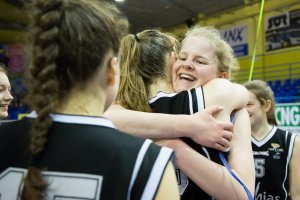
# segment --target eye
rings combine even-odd
[[[181,54],[177,55],[176,59],[177,57],[177,60],[179,60],[183,61],[187,59],[185,54]]]
[[[201,60],[195,60],[195,63],[199,64],[203,64],[205,63]]]
[[[253,106],[255,104],[253,102],[249,102],[248,101],[247,106]]]
[[[177,59],[182,61],[186,60],[186,58],[182,56],[178,56]]]

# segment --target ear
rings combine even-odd
[[[117,57],[112,57],[114,58],[111,58],[107,64],[107,85],[109,86],[113,86],[115,84],[116,80],[116,76],[118,72],[118,62]]]
[[[175,52],[171,52],[170,59],[169,58],[170,66],[171,66],[175,63],[176,59],[176,57]]]
[[[220,72],[219,74],[219,78],[229,79],[227,78],[229,78],[228,73],[229,72]]]
[[[264,108],[265,106],[265,112],[268,112],[271,108],[271,100],[266,100],[265,103]]]

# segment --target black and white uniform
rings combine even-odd
[[[274,200],[289,200],[290,198],[288,194],[290,189],[289,186],[289,165],[293,150],[296,135],[273,126],[272,130],[270,132],[262,141],[258,141],[252,136],[252,146],[255,163],[256,174],[255,195],[255,200],[263,200],[267,199]]]
[[[42,154],[38,160],[37,165],[42,168],[46,169],[43,173],[44,179],[49,183],[46,200],[63,199],[119,200],[122,199],[153,199],[155,196],[168,162],[174,152],[170,149],[153,144],[151,140],[133,137],[114,128],[112,122],[105,118],[99,117],[78,116],[74,115],[52,114],[53,123],[50,127],[46,145]],[[35,119],[26,117],[19,121],[9,122],[0,125],[0,200],[17,200],[18,190],[27,171],[28,163],[28,151],[30,122]]]
[[[160,92],[154,97],[149,100],[149,103],[154,112],[160,113],[177,114],[192,114],[199,111],[203,111],[205,107],[205,103],[203,91],[202,87],[198,87],[200,88],[195,88],[188,91],[183,91],[179,93],[168,93]],[[181,199],[184,200],[202,199],[204,200],[208,199],[211,200],[212,198],[193,182],[190,180],[177,168],[176,171],[177,179],[179,187],[179,191],[181,195]],[[198,152],[209,159],[219,164],[223,165],[218,155],[218,151],[217,150],[199,145],[189,138],[182,138],[186,143]],[[173,163],[175,166],[176,167],[175,163]],[[228,156],[226,153],[226,157]]]

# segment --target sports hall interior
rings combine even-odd
[[[163,1],[159,0],[109,0],[113,3],[116,4],[128,19],[130,24],[132,34],[147,28],[154,28],[175,34],[178,38],[182,38],[187,29],[192,26],[198,24],[202,26],[212,25],[218,28],[233,48],[240,64],[241,68],[236,81],[242,83],[250,79],[260,79],[266,81],[272,89],[275,95],[277,103],[291,103],[299,106],[300,100],[300,0],[265,0],[263,4],[261,0],[199,0],[167,0]],[[17,119],[29,110],[22,104],[22,99],[26,93],[25,79],[27,71],[28,61],[26,53],[26,34],[29,21],[24,8],[24,0],[0,0],[0,62],[5,63],[7,66],[14,96],[14,101],[11,105],[9,111],[10,119]]]

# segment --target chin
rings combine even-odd
[[[185,90],[184,87],[180,86],[182,87],[174,87],[174,91],[177,93],[178,93]]]
[[[175,91],[178,93],[182,91],[189,90],[193,88],[193,86],[189,86],[185,85],[187,86],[180,86],[175,88]]]
[[[8,113],[0,113],[0,120],[3,119],[5,119],[8,115]]]

